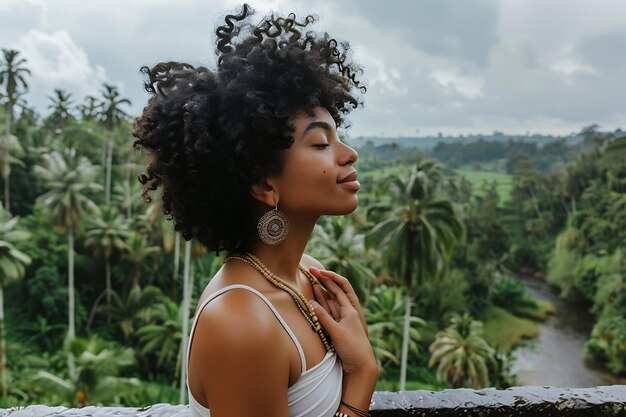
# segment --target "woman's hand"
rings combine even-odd
[[[368,335],[368,330],[364,314],[361,307],[357,296],[353,288],[348,279],[334,272],[326,270],[321,270],[314,267],[310,267],[309,270],[316,278],[323,280],[322,284],[325,289],[325,283],[327,279],[331,280],[341,287],[344,292],[353,306],[357,311],[365,333]],[[318,285],[314,284],[313,287],[313,292],[315,296],[315,301],[322,305],[323,308],[337,320],[339,318],[335,303],[327,303],[332,294],[327,292]]]
[[[310,271],[328,291],[327,297],[317,284],[313,285],[316,299],[311,301],[315,312],[321,324],[328,333],[342,362],[343,369],[346,374],[355,373],[364,370],[370,370],[378,367],[368,337],[365,322],[357,297],[347,279],[331,271],[323,271],[311,266]]]

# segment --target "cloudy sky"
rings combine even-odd
[[[333,37],[349,41],[354,52],[353,59],[362,65],[368,91],[364,96],[365,106],[352,113],[349,135],[410,136],[429,134],[488,133],[497,130],[513,133],[536,132],[562,134],[574,132],[591,123],[597,123],[604,129],[626,128],[626,1],[622,0],[279,0],[250,0],[258,16],[270,11],[319,14],[320,20],[314,28],[327,31]],[[49,95],[58,87],[70,91],[78,103],[87,94],[97,95],[104,81],[118,86],[122,94],[132,100],[131,114],[139,113],[147,99],[138,68],[164,60],[182,60],[196,65],[215,66],[213,30],[222,22],[224,14],[237,8],[240,2],[224,0],[0,0],[0,47],[20,50],[32,72],[28,102],[45,114]]]

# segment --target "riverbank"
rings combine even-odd
[[[511,370],[517,375],[517,385],[531,385],[565,387],[592,387],[604,385],[617,385],[626,384],[626,378],[617,378],[600,364],[584,358],[583,347],[590,334],[594,321],[593,316],[584,305],[574,304],[560,299],[558,290],[539,277],[519,274],[516,278],[524,283],[529,295],[538,300],[551,303],[555,308],[555,314],[545,321],[537,324],[539,331],[537,339],[523,341],[513,352],[517,358]]]
[[[523,307],[516,308],[511,311],[505,309],[494,305],[488,307],[484,323],[485,337],[489,344],[495,347],[497,346],[506,350],[511,350],[523,344],[523,340],[534,339],[539,336],[540,328],[540,323],[547,320],[556,313],[556,309],[553,303],[528,295],[528,299],[529,303]]]

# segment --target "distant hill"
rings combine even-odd
[[[395,144],[404,148],[416,148],[426,150],[430,150],[440,143],[452,143],[459,142],[465,144],[476,142],[481,140],[488,141],[500,141],[504,142],[513,141],[537,143],[539,146],[559,140],[565,140],[568,144],[573,145],[582,141],[583,137],[579,134],[560,136],[535,134],[531,135],[510,135],[499,132],[495,132],[490,135],[477,134],[473,135],[443,136],[397,137],[364,137],[348,138],[347,141],[350,145],[355,147],[388,145]]]

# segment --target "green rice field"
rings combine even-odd
[[[501,172],[471,169],[468,165],[460,169],[453,170],[455,173],[466,178],[472,185],[473,194],[481,196],[484,195],[483,184],[496,182],[496,188],[500,198],[500,204],[505,203],[509,198],[512,185],[512,176]],[[360,176],[365,177],[372,177],[377,180],[391,174],[408,174],[409,168],[403,164],[389,164],[391,165],[371,171],[364,171],[360,172]],[[484,168],[489,169],[489,167]]]
[[[500,204],[508,201],[513,183],[512,182],[512,176],[504,173],[480,171],[464,170],[455,170],[456,173],[466,178],[472,185],[473,194],[478,195],[484,195],[485,192],[482,186],[486,183],[488,184],[496,182],[496,189],[500,198]]]

